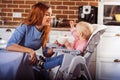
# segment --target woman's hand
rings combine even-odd
[[[47,56],[50,57],[54,54],[53,49],[54,48],[49,48],[47,51]]]
[[[30,64],[34,64],[37,60],[36,54],[34,50],[32,50],[28,53],[30,53]]]

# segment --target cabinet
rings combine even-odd
[[[108,27],[108,28],[104,34],[103,35],[101,39],[97,49],[96,64],[96,80],[119,80],[120,78],[120,61],[119,63],[120,57],[120,36],[118,35],[117,37],[116,34],[119,34],[120,34],[120,27]],[[116,58],[117,60],[119,61],[115,62]]]
[[[15,29],[16,28],[0,28],[0,48],[5,48],[8,41]]]
[[[120,9],[119,11],[120,7],[120,0],[99,0],[98,5],[98,24],[102,24],[112,26],[119,26],[120,24]]]
[[[98,8],[98,24],[105,25],[108,27],[102,37],[99,44],[97,49],[96,62],[96,80],[119,80],[120,78],[120,61],[119,63],[120,57],[120,35],[119,37],[120,33],[120,23],[119,19],[120,19],[119,17],[116,17],[116,15],[120,15],[120,10],[117,9],[120,9],[120,0],[99,0],[98,5],[99,3]],[[117,36],[115,35],[118,34]],[[117,62],[116,60],[117,58]]]

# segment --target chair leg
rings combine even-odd
[[[85,71],[87,75],[88,79],[88,80],[92,80],[92,78],[88,69],[87,65],[85,63],[84,65]]]
[[[87,76],[82,74],[79,78],[75,79],[78,80],[88,80]]]

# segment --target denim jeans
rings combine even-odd
[[[53,68],[62,64],[63,59],[64,55],[63,54],[58,56],[47,58],[46,57],[46,62],[44,63],[44,67],[45,69],[49,69]]]

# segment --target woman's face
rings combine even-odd
[[[43,18],[42,25],[44,26],[52,24],[51,23],[51,19],[52,19],[51,15],[52,13],[52,9],[50,7],[46,12]]]

